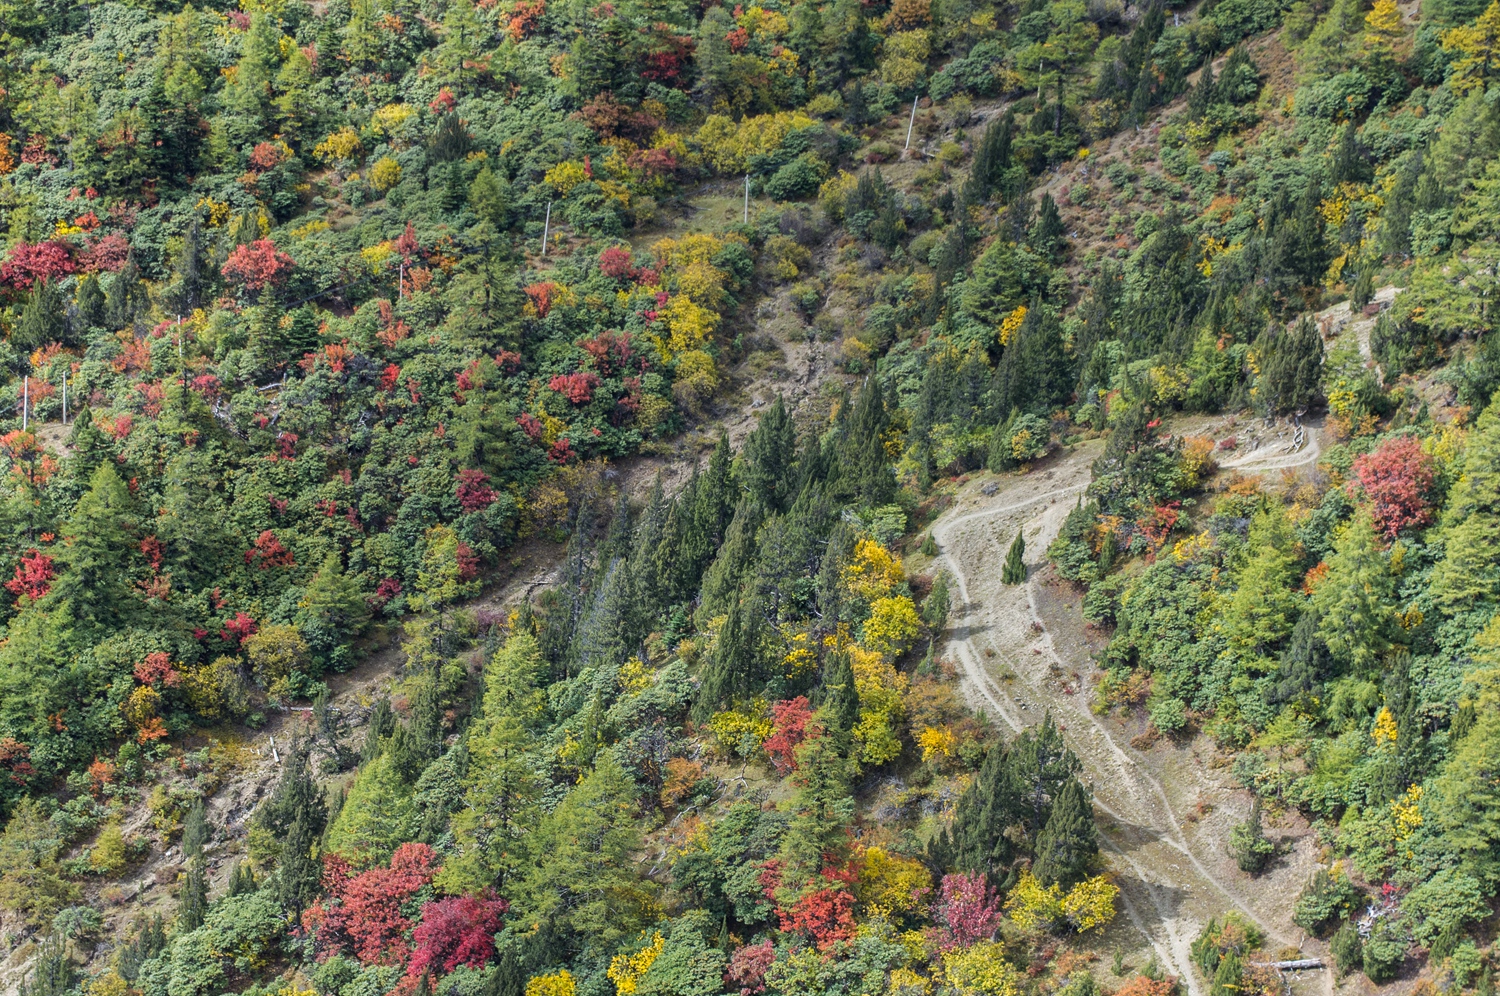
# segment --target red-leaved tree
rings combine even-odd
[[[411,951],[406,937],[414,925],[400,910],[413,895],[432,881],[437,869],[436,853],[427,844],[404,843],[394,851],[388,868],[376,868],[354,875],[348,861],[335,854],[324,854],[323,883],[327,900],[318,900],[303,913],[303,926],[315,932],[320,959],[347,952],[367,964],[398,965],[405,963]]]
[[[275,567],[289,567],[295,564],[294,553],[285,547],[272,530],[265,530],[258,537],[253,547],[245,551],[244,560],[246,564],[254,564],[263,570]]]
[[[1356,458],[1352,464],[1356,480],[1349,483],[1351,493],[1363,492],[1370,502],[1372,514],[1378,529],[1389,539],[1393,539],[1403,530],[1425,526],[1432,521],[1434,468],[1432,457],[1423,451],[1417,439],[1411,436],[1401,436],[1386,441],[1374,451]]]
[[[974,874],[956,873],[945,875],[941,882],[939,900],[935,905],[934,916],[940,925],[937,932],[937,944],[940,949],[966,948],[981,940],[991,937],[999,923],[1001,910],[999,897],[982,873]]]
[[[762,744],[778,774],[785,775],[796,770],[795,749],[810,735],[819,735],[821,731],[815,722],[809,730],[813,715],[808,699],[803,695],[790,700],[784,700],[773,704],[772,709],[775,733]]]
[[[633,257],[631,251],[625,247],[617,246],[606,249],[600,254],[599,261],[600,272],[605,276],[614,279],[631,279],[636,275],[637,271],[633,263]]]
[[[14,577],[5,583],[5,588],[19,599],[23,597],[35,601],[45,596],[50,590],[50,586],[56,575],[53,558],[31,548],[21,559],[16,567]]]
[[[742,946],[730,957],[724,979],[726,988],[738,990],[739,996],[756,996],[765,992],[765,975],[775,958],[774,945],[769,939],[760,943]]]
[[[489,476],[481,471],[473,469],[465,469],[459,471],[456,487],[456,497],[463,511],[468,512],[482,511],[498,499],[499,494],[489,483]]]
[[[593,392],[600,382],[600,378],[592,372],[580,371],[572,374],[553,376],[549,382],[550,389],[562,394],[573,404],[578,405],[585,404],[592,400]]]
[[[416,947],[406,972],[410,976],[419,976],[427,972],[450,972],[460,965],[476,968],[483,967],[495,953],[493,936],[500,929],[502,916],[509,910],[508,901],[492,896],[469,896],[443,898],[426,903],[422,909],[421,922],[412,934]]]
[[[16,288],[27,289],[37,280],[55,281],[60,277],[75,272],[75,266],[69,246],[64,242],[53,241],[31,244],[20,240],[16,245],[8,258],[0,267],[0,280]]]
[[[143,661],[137,664],[134,669],[134,677],[144,685],[160,684],[167,687],[173,687],[180,683],[181,675],[173,669],[168,653],[156,651],[147,655]]]
[[[278,249],[270,240],[262,239],[237,247],[229,256],[221,270],[226,280],[240,285],[248,292],[257,293],[267,286],[280,286],[296,266],[292,257]]]

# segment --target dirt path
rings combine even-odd
[[[1229,826],[1243,817],[1235,814],[1227,777],[1204,764],[1198,750],[1135,750],[1119,722],[1098,718],[1089,709],[1091,687],[1084,676],[1094,668],[1085,651],[1069,646],[1060,653],[1038,610],[1038,566],[1067,515],[1088,484],[1097,443],[1064,455],[1054,467],[1031,475],[998,479],[1000,489],[985,497],[975,484],[931,530],[941,552],[937,562],[953,575],[958,598],[947,652],[960,668],[969,700],[1017,732],[1051,712],[1082,764],[1101,818],[1101,840],[1117,877],[1124,916],[1167,971],[1182,978],[1191,996],[1201,996],[1207,986],[1192,970],[1190,944],[1208,919],[1236,909],[1260,926],[1272,948],[1296,947],[1301,941],[1285,914],[1305,874],[1305,861],[1295,860],[1279,874],[1251,883],[1236,873],[1221,844]],[[1308,431],[1306,445],[1292,453],[1270,444],[1237,459],[1242,470],[1279,470],[1313,463],[1320,452],[1316,431]],[[1008,586],[1000,582],[1000,564],[1017,530],[1024,532],[1032,576],[1026,585]],[[1205,797],[1224,799],[1213,819],[1189,823],[1185,813]],[[1128,951],[1134,947],[1118,922],[1106,939]]]

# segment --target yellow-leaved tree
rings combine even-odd
[[[1441,46],[1445,51],[1456,52],[1459,56],[1450,66],[1449,84],[1458,93],[1486,89],[1500,63],[1500,0],[1493,0],[1489,7],[1472,23],[1450,29],[1441,35]]]

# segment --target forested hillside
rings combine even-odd
[[[1196,6],[1099,0],[772,0],[753,6],[637,0],[250,0],[215,2],[0,0],[0,362],[5,366],[0,624],[0,892],[8,985],[33,996],[935,994],[963,996],[1279,996],[1281,949],[1240,910],[1195,925],[1190,965],[1162,964],[1153,911],[1135,908],[1067,725],[1041,714],[1014,737],[974,711],[944,648],[950,612],[962,606],[932,526],[972,474],[998,487],[1095,450],[1091,482],[1044,553],[1018,533],[992,551],[1005,585],[1069,584],[1103,649],[1071,673],[1099,720],[1138,730],[1134,751],[1207,750],[1254,800],[1223,851],[1247,895],[1294,847],[1274,826],[1300,826],[1315,866],[1291,917],[1336,986],[1490,995],[1500,861],[1500,341],[1490,332],[1500,239],[1500,0],[1204,0]],[[1279,473],[1247,469],[1234,426],[1276,425],[1310,456]],[[503,586],[536,558],[555,565],[543,584]],[[732,446],[724,423],[749,411],[755,426]]]

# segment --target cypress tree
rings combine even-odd
[[[792,489],[794,481],[793,468],[796,456],[796,435],[782,396],[778,396],[746,439],[742,454],[744,463],[740,479],[751,496],[773,512],[784,511],[794,497]]]
[[[1023,532],[1019,529],[1009,549],[1002,571],[1002,582],[1008,585],[1022,584],[1026,580],[1027,569],[1024,563],[1025,542]]]
[[[209,832],[202,799],[198,799],[194,802],[185,821],[181,843],[184,855],[188,858],[196,858],[201,856],[209,837]]]
[[[228,896],[235,896],[254,892],[258,886],[253,871],[248,862],[237,862],[231,873],[226,894]]]
[[[1221,957],[1210,990],[1210,996],[1238,996],[1242,988],[1244,971],[1243,961],[1237,952],[1230,950]]]
[[[1201,121],[1205,116],[1214,100],[1216,88],[1212,65],[1211,54],[1205,61],[1203,70],[1197,85],[1190,94],[1188,104],[1189,118],[1194,121]]]
[[[81,339],[92,327],[103,327],[105,319],[106,299],[96,274],[91,273],[82,278],[78,283],[75,298],[76,313],[74,321],[74,336]]]
[[[16,345],[28,350],[39,348],[62,338],[65,322],[61,296],[53,282],[44,278],[36,282],[22,310],[20,318],[15,327],[13,338]]]
[[[1056,204],[1050,193],[1044,193],[1040,200],[1036,217],[1031,227],[1029,238],[1030,246],[1046,259],[1056,260],[1063,233],[1063,224]]]
[[[322,829],[313,830],[317,820],[305,805],[297,810],[296,815],[283,840],[278,871],[277,896],[282,907],[294,913],[299,913],[316,897],[321,879],[321,864],[313,854]]]
[[[1363,944],[1358,930],[1352,921],[1346,921],[1334,935],[1330,943],[1331,952],[1334,958],[1337,974],[1341,977],[1363,965]]]
[[[1262,813],[1260,800],[1257,796],[1253,803],[1251,812],[1246,821],[1237,825],[1232,829],[1229,842],[1229,850],[1241,870],[1254,875],[1264,869],[1275,849],[1274,844],[1265,837],[1262,825]]]
[[[178,936],[194,931],[203,924],[207,907],[207,886],[206,873],[201,856],[188,859],[185,871],[184,883],[179,898],[179,910],[174,930]]]
[[[491,973],[485,991],[485,996],[523,996],[525,990],[526,976],[514,948],[508,947],[500,956],[498,963]]]
[[[1066,888],[1087,877],[1087,873],[1099,850],[1098,838],[1090,803],[1081,783],[1075,778],[1069,778],[1053,803],[1046,825],[1037,840],[1034,873],[1043,884],[1059,883]]]

